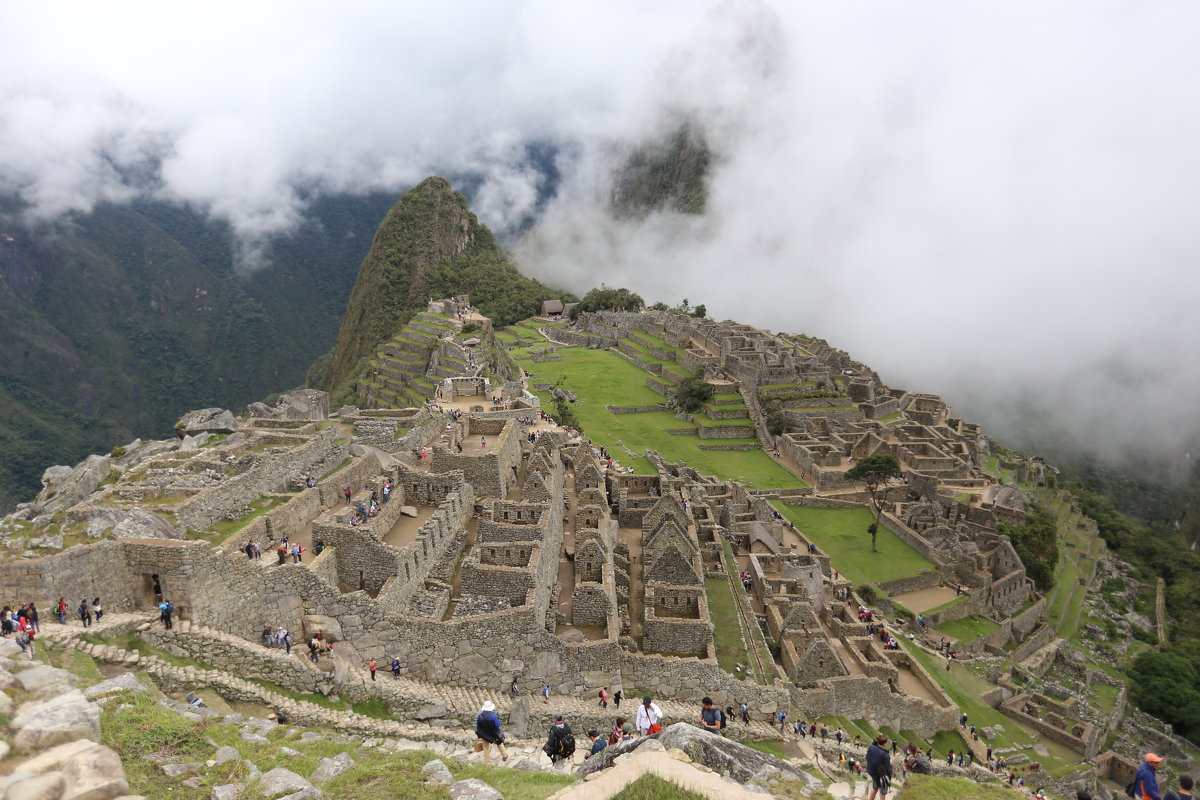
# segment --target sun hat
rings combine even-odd
[[[490,712],[495,710],[496,706],[492,701],[488,700],[482,704],[481,711],[486,712]]]

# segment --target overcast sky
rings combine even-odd
[[[638,290],[649,300],[704,302],[712,315],[825,337],[875,367],[891,384],[941,393],[960,411],[1006,432],[1035,423],[1070,432],[1115,456],[1142,442],[1169,450],[1200,425],[1200,288],[1200,5],[1183,2],[876,3],[689,2],[296,3],[9,3],[0,8],[0,191],[20,194],[34,219],[53,219],[104,200],[151,195],[193,205],[230,222],[251,257],[264,238],[295,229],[310,193],[405,188],[431,172],[481,173],[476,211],[500,231],[528,216],[541,180],[523,161],[523,143],[536,140],[560,145],[565,184],[519,256],[525,270],[578,291],[602,280]],[[612,146],[649,137],[684,116],[699,121],[717,152],[708,213],[698,220],[660,214],[642,222],[613,222],[602,213]]]

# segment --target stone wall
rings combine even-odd
[[[233,510],[250,507],[252,502],[267,494],[286,491],[289,481],[307,473],[312,465],[326,458],[332,449],[338,431],[328,428],[283,453],[262,453],[254,455],[254,464],[248,470],[225,480],[221,485],[205,491],[174,507],[172,511],[179,524],[186,529],[203,530]]]
[[[852,719],[869,719],[877,727],[890,727],[896,730],[910,730],[925,739],[942,730],[953,729],[957,726],[958,713],[956,708],[942,708],[924,699],[895,694],[882,681],[862,676],[848,676],[819,681],[816,688],[803,690],[798,689],[792,694],[800,714],[811,717],[843,716]]]

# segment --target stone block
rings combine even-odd
[[[16,732],[12,742],[18,751],[33,752],[50,746],[79,739],[98,740],[100,734],[99,707],[87,701],[80,691],[73,690],[47,701],[25,703],[17,711],[10,725]]]

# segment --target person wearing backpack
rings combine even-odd
[[[564,761],[569,761],[575,752],[576,743],[570,726],[565,722],[562,714],[555,714],[555,721],[550,729],[548,739],[542,750],[548,755],[554,765]]]
[[[702,707],[700,711],[700,722],[702,728],[712,733],[719,735],[723,735],[722,730],[725,726],[725,716],[719,708],[714,707],[714,702],[711,697],[705,696],[702,700]]]
[[[893,777],[893,770],[890,755],[887,748],[888,738],[885,734],[880,734],[866,751],[867,772],[872,782],[872,786],[869,796],[869,800],[876,800],[877,795],[885,800],[890,789],[890,784]]]
[[[90,626],[92,622],[92,615],[90,606],[84,598],[77,609],[77,613],[81,620],[85,628]]]
[[[1144,762],[1139,768],[1132,783],[1126,789],[1127,796],[1143,800],[1163,800],[1158,788],[1156,772],[1164,759],[1154,753],[1147,753],[1144,758]]]
[[[491,700],[483,702],[480,713],[477,717],[475,730],[477,738],[475,746],[476,751],[483,753],[485,763],[491,763],[491,745],[495,744],[500,754],[502,761],[507,761],[508,757],[504,742],[504,736],[499,718],[495,712],[496,706]]]

